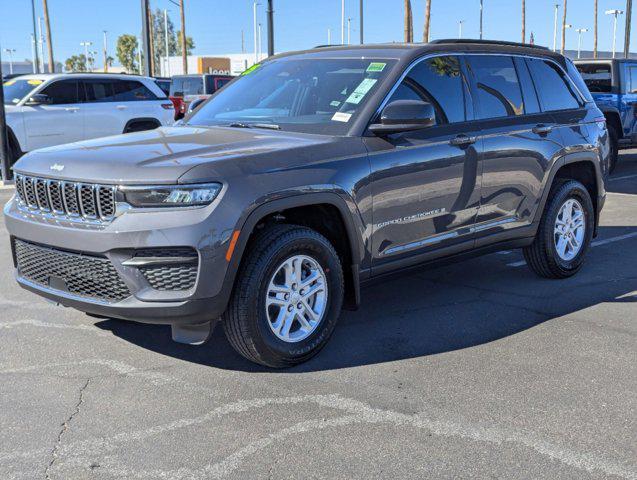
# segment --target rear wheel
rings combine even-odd
[[[548,278],[566,278],[575,274],[581,267],[589,247],[593,232],[595,219],[592,201],[588,192],[582,184],[574,180],[563,180],[553,186],[534,241],[530,246],[524,249],[524,256],[529,267],[538,275]]]
[[[317,353],[326,344],[334,329],[342,307],[344,284],[341,263],[336,251],[327,239],[315,231],[304,227],[289,225],[277,225],[264,229],[251,244],[249,252],[242,264],[230,303],[224,315],[224,330],[229,341],[236,351],[249,360],[264,365],[277,368],[290,366],[306,361]]]

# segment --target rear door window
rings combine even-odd
[[[543,111],[554,111],[580,108],[583,104],[573,85],[565,76],[562,70],[555,64],[551,61],[543,59],[527,59],[527,64],[531,73],[540,101]]]
[[[158,98],[144,85],[141,82],[129,80],[115,80],[114,85],[114,101],[119,102],[128,102],[135,101],[154,100]]]
[[[514,60],[520,83],[524,104],[525,114],[531,114],[538,113],[541,111],[536,90],[524,59],[520,57],[516,57]]]
[[[113,82],[110,80],[85,80],[84,82],[86,94],[86,101],[90,103],[101,103],[114,101],[114,93]]]
[[[637,65],[627,67],[627,93],[637,94]]]
[[[48,95],[51,100],[51,104],[73,104],[79,102],[78,89],[79,89],[77,80],[64,80],[60,81],[56,81],[45,88],[41,93]]]
[[[520,82],[511,57],[494,55],[469,55],[469,66],[475,78],[479,108],[478,118],[514,117],[525,113]]]
[[[432,104],[436,114],[436,124],[439,125],[466,121],[465,98],[465,92],[463,84],[463,77],[458,57],[452,56],[442,56],[420,61],[408,74],[393,94],[389,101],[408,99],[419,99]]]

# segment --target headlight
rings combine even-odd
[[[168,207],[191,206],[201,206],[210,204],[216,197],[221,189],[222,185],[217,183],[210,184],[163,186],[148,186],[138,187],[134,186],[119,187],[122,193],[126,202],[135,207]]]

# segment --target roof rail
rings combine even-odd
[[[519,47],[534,48],[544,50],[550,50],[546,47],[538,45],[507,41],[491,40],[469,39],[436,39],[428,43],[433,44],[470,44],[493,45],[514,46]]]
[[[312,48],[316,49],[333,47],[337,47],[346,46],[343,44],[322,44],[314,47]]]

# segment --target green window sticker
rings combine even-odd
[[[242,76],[247,75],[251,73],[260,67],[262,65],[259,63],[253,65],[244,71],[240,74]]]
[[[370,63],[366,71],[369,72],[381,72],[385,69],[386,63],[378,62],[373,62],[371,63]]]
[[[362,81],[346,100],[346,103],[359,104],[364,97],[371,89],[377,81],[377,79],[366,78]]]

